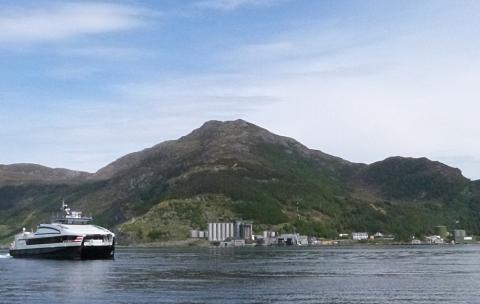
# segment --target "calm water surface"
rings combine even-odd
[[[153,249],[139,248],[118,249],[115,261],[59,261],[14,259],[7,257],[6,251],[0,251],[0,303],[346,303],[480,303],[480,246],[388,247],[371,247],[301,248],[172,248]]]

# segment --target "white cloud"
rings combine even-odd
[[[197,6],[200,7],[215,9],[229,11],[237,9],[242,7],[253,6],[257,7],[262,6],[270,6],[274,4],[280,0],[204,0],[197,2]]]
[[[141,25],[144,21],[142,20],[144,16],[150,14],[147,11],[129,6],[108,3],[84,2],[72,3],[61,3],[50,4],[43,7],[19,8],[5,8],[0,14],[0,44],[15,43],[29,43],[52,42],[59,41],[80,36],[106,33],[129,29]]]

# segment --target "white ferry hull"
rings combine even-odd
[[[82,244],[78,246],[64,246],[52,247],[34,248],[12,249],[9,252],[12,257],[17,258],[32,258],[55,259],[89,260],[92,259],[113,259],[114,255],[115,245],[97,246],[86,246]]]

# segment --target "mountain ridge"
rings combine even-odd
[[[467,229],[479,233],[480,184],[463,177],[460,170],[425,158],[392,157],[369,165],[351,162],[307,147],[292,138],[277,135],[244,120],[226,121],[209,121],[186,135],[122,157],[93,173],[87,173],[61,169],[50,169],[40,166],[32,179],[25,173],[13,176],[24,180],[2,183],[2,169],[0,165],[0,222],[0,239],[7,239],[22,226],[35,225],[48,218],[47,214],[57,208],[55,204],[64,199],[73,207],[93,213],[100,224],[111,226],[125,241],[142,243],[180,237],[175,227],[203,228],[207,220],[242,218],[254,220],[258,229],[274,229],[285,232],[294,230],[313,235],[328,237],[345,230],[382,231],[396,234],[400,239],[430,231],[435,225],[454,222],[453,218],[461,219]],[[158,226],[157,216],[165,220],[168,224]],[[42,171],[48,177],[44,183],[39,182]]]
[[[31,183],[60,183],[64,182],[69,183],[82,182],[92,175],[87,172],[73,170],[62,168],[52,168],[41,165],[30,163],[16,163],[14,164],[4,165],[0,164],[0,185]]]

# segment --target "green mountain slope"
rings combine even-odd
[[[92,175],[82,175],[73,180],[35,179],[35,183],[19,175],[16,181],[10,177],[9,184],[0,185],[0,239],[6,243],[14,232],[25,226],[29,227],[47,219],[63,198],[73,207],[92,213],[99,224],[115,228],[123,242],[145,242],[187,238],[189,228],[204,228],[207,221],[227,220],[237,218],[252,219],[257,230],[272,228],[282,231],[297,231],[308,234],[330,237],[340,232],[360,231],[395,233],[400,239],[432,231],[435,225],[444,224],[450,226],[457,221],[470,232],[479,233],[480,205],[480,185],[463,177],[459,170],[424,158],[418,159],[395,157],[369,165],[352,163],[306,147],[292,139],[273,134],[266,130],[241,120],[226,122],[210,121],[188,135],[121,158]]]

